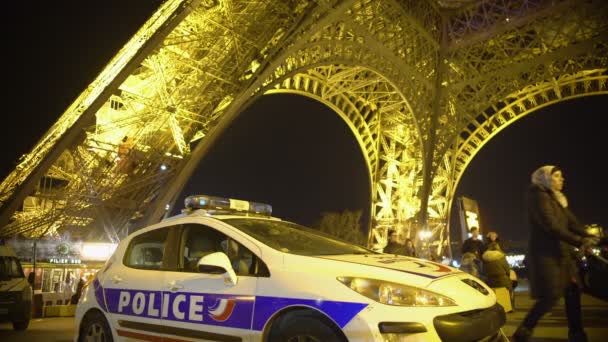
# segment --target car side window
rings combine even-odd
[[[140,235],[134,238],[130,243],[125,257],[124,264],[130,267],[155,270],[156,269],[162,269],[163,257],[165,255],[166,243],[169,230],[168,227],[151,231]]]
[[[214,229],[203,225],[194,224],[184,225],[184,228],[180,247],[183,262],[182,271],[193,272],[198,272],[197,264],[201,257],[216,252],[222,252],[226,254],[230,260],[234,270],[237,275],[255,275],[256,271],[255,255],[249,250],[237,241]]]
[[[184,271],[197,272],[197,264],[200,258],[204,256],[212,253],[221,251],[220,242],[225,238],[224,234],[217,231],[206,226],[193,224],[187,224],[183,226],[183,231],[180,246],[180,253],[183,261],[180,268]]]

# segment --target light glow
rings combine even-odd
[[[83,243],[81,251],[81,259],[86,260],[107,260],[112,254],[116,248],[118,244],[110,243]]]

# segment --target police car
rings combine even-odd
[[[312,229],[271,217],[271,205],[239,200],[199,195],[186,198],[186,208],[181,214],[131,234],[120,243],[112,256],[84,290],[76,311],[77,341],[145,340],[150,341],[316,341],[320,342],[367,341],[501,341],[503,335],[501,329],[506,320],[504,310],[497,303],[493,291],[477,278],[451,267],[425,260],[379,253],[338,240]]]

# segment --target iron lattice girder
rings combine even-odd
[[[276,83],[275,88],[265,92],[269,93],[291,91],[305,94],[327,104],[340,114],[356,136],[368,164],[372,191],[372,210],[377,221],[392,221],[396,218],[405,219],[412,216],[415,210],[411,203],[416,201],[416,188],[408,185],[413,183],[413,178],[419,173],[421,164],[420,141],[415,136],[416,128],[413,117],[401,95],[396,89],[377,74],[364,68],[351,68],[328,66],[310,70],[305,74],[297,74],[293,77]]]
[[[445,109],[446,117],[440,128],[434,159],[435,167],[455,142],[458,135],[472,122],[479,121],[478,113],[527,86],[556,76],[607,65],[608,48],[606,42],[608,34],[608,23],[604,20],[608,15],[608,6],[598,1],[581,4],[574,1],[565,1],[555,5],[546,6],[534,5],[534,11],[528,14],[521,12],[518,20],[506,20],[511,14],[503,14],[502,19],[492,21],[501,28],[490,29],[493,35],[481,41],[473,40],[450,52],[449,61],[450,70],[445,81],[449,94],[447,106],[453,107]],[[509,8],[529,8],[530,2],[509,4]],[[456,172],[454,180],[459,179],[460,174]]]
[[[468,164],[479,150],[492,138],[507,126],[538,108],[561,101],[586,95],[601,94],[608,94],[608,75],[607,68],[582,72],[572,75],[563,75],[556,79],[527,87],[503,100],[479,115],[475,120],[470,121],[469,125],[461,132],[457,143],[452,146],[456,149],[448,154],[454,156],[454,163],[451,167],[456,174],[455,183],[459,180]]]
[[[242,1],[220,2],[168,0],[162,6],[68,110],[0,186],[3,219],[14,214],[5,204],[24,196],[21,184],[27,183],[39,165],[46,165],[45,173],[70,180],[64,207],[58,206],[53,221],[16,220],[2,229],[2,233],[38,232],[52,233],[63,227],[81,225],[95,227],[95,206],[103,206],[113,214],[105,214],[97,227],[122,232],[131,219],[158,220],[208,148],[239,111],[267,92],[280,91],[299,92],[323,101],[339,112],[354,132],[369,165],[374,216],[380,224],[407,221],[420,209],[439,220],[447,219],[452,194],[468,160],[495,134],[487,129],[502,118],[508,125],[509,106],[521,106],[521,90],[539,84],[537,95],[527,97],[526,113],[555,99],[567,98],[571,94],[605,93],[606,39],[606,5],[601,1],[465,1],[371,0],[353,1]],[[136,144],[132,156],[138,161],[137,177],[117,170],[117,147],[122,136],[132,135]],[[58,160],[48,163],[46,157],[80,145],[80,171]],[[445,224],[431,224],[441,246],[447,238]],[[423,171],[433,176],[427,193],[420,193]],[[580,78],[573,92],[563,74]],[[157,173],[159,165],[170,164],[170,173]],[[423,160],[430,157],[432,170],[423,170]],[[541,89],[555,79],[554,91]],[[420,208],[422,197],[428,197],[428,208]],[[191,152],[191,142],[202,138],[201,143]],[[103,194],[95,198],[87,195],[92,189]],[[34,217],[33,213],[17,213],[14,217]],[[114,212],[121,203],[128,203],[126,210]],[[435,144],[424,145],[433,134],[436,138]],[[86,135],[69,133],[84,128]],[[443,94],[440,101],[432,102],[436,95]],[[83,174],[88,168],[100,172]],[[72,136],[66,143],[59,139]],[[584,70],[600,70],[585,74]]]

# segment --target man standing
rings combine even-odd
[[[483,251],[483,242],[479,238],[479,232],[477,227],[473,227],[469,230],[472,236],[464,241],[462,248],[462,254],[469,253],[475,254],[476,258],[479,260]]]
[[[405,246],[398,242],[398,235],[397,231],[393,229],[389,229],[388,232],[388,243],[385,247],[383,251],[384,253],[391,254],[401,254],[401,255],[405,254]]]
[[[481,256],[483,252],[484,247],[483,243],[479,238],[479,232],[477,227],[473,227],[470,229],[471,237],[465,240],[462,246],[462,250],[461,269],[462,270],[471,274],[478,277],[480,276],[482,268]]]

